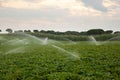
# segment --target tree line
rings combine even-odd
[[[9,28],[5,30],[9,33],[23,32],[28,33],[44,33],[49,34],[62,35],[95,35],[108,34],[120,34],[120,31],[117,31],[113,32],[113,30],[106,30],[106,31],[102,29],[91,29],[87,31],[82,32],[74,31],[58,32],[60,31],[49,30],[45,31],[46,30],[39,30],[41,31],[37,30],[32,30],[34,31],[28,30],[19,30],[12,32],[14,31],[10,28]],[[3,31],[1,30],[0,30],[1,33]]]

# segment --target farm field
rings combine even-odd
[[[88,41],[75,42],[69,41],[61,41],[49,40],[48,38],[42,39],[40,39],[34,36],[27,35],[23,36],[15,37],[17,36],[0,36],[0,80],[119,80],[120,78],[120,43],[119,41],[115,41],[101,42],[97,46],[94,42]]]

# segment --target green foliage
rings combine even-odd
[[[6,29],[7,32],[12,33],[14,31],[10,28]]]
[[[66,31],[65,34],[68,35],[79,35],[79,32],[75,31]]]
[[[40,31],[38,30],[33,30],[34,33],[38,33]]]
[[[87,35],[87,32],[81,32],[78,34],[83,35]]]
[[[112,34],[114,32],[112,30],[109,30],[105,31],[105,34]]]
[[[67,41],[71,40],[74,41],[88,41],[89,39],[87,35],[57,35],[45,33],[30,33],[30,34],[41,38],[42,36],[42,38],[47,37],[50,39],[58,40]],[[98,41],[105,41],[110,39],[111,38],[118,36],[120,36],[119,34],[103,34],[101,35],[94,35],[94,36],[97,40]]]
[[[116,32],[113,33],[115,34],[120,34],[120,31],[116,31]]]
[[[109,41],[109,40],[118,36],[120,36],[119,34],[104,34],[102,35],[96,35],[94,36],[97,41]],[[120,41],[120,40],[116,40],[118,39],[114,40],[115,41]]]
[[[32,32],[30,31],[32,30],[24,30],[25,34],[27,32],[28,33]]]
[[[56,45],[61,47],[64,49],[74,53],[74,52],[78,54],[80,58],[78,59],[74,58],[62,51],[58,50],[50,45],[40,45],[36,43],[31,43],[27,45],[21,45],[21,46],[25,48],[25,52],[23,53],[18,53],[4,54],[8,51],[15,48],[20,46],[20,45],[14,45],[7,44],[5,45],[1,44],[0,47],[0,80],[119,80],[120,78],[120,43],[118,42],[109,42],[105,44],[97,46],[95,45],[91,45],[90,43],[86,42],[78,42],[75,44],[70,44],[69,42],[63,41],[62,43],[65,45],[55,44]],[[0,40],[1,43],[5,43],[6,41],[18,38],[20,37],[14,36],[10,36],[2,35],[1,37],[5,38],[7,40]],[[22,38],[21,36],[20,39]]]
[[[97,35],[104,34],[104,30],[102,29],[90,29],[92,30],[88,30],[87,33],[89,35]]]
[[[15,33],[19,32],[23,32],[23,30],[17,30],[19,31],[14,31]]]

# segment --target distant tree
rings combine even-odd
[[[113,30],[108,30],[103,33],[107,34],[112,34],[113,32]]]
[[[79,32],[75,31],[66,31],[65,34],[70,35],[79,35]]]
[[[24,32],[27,32],[27,30],[24,30]]]
[[[51,30],[47,30],[49,31],[46,31],[46,33],[53,34],[55,34],[55,31]]]
[[[87,33],[89,35],[99,35],[104,33],[104,30],[102,29],[90,29],[92,30],[88,30]]]
[[[23,30],[18,30],[13,32],[15,32],[15,33],[19,32],[23,32]]]
[[[28,32],[31,32],[31,30],[28,30]]]
[[[31,32],[31,30],[24,30],[24,32]]]
[[[23,32],[23,30],[18,30],[18,32]]]
[[[40,32],[37,30],[33,30],[34,33]]]
[[[116,32],[113,33],[115,34],[120,34],[120,31],[116,31]]]
[[[10,28],[9,28],[5,30],[9,33],[12,33],[14,31]]]
[[[44,31],[46,30],[42,30],[39,32],[43,33],[54,34],[56,34],[56,32],[52,30]]]
[[[44,30],[39,31],[42,33],[46,33],[46,31]]]
[[[0,30],[1,33],[3,31],[1,30]]]
[[[87,32],[81,32],[78,34],[83,35],[87,35]]]
[[[54,33],[57,35],[64,35],[66,33],[62,32],[57,31],[57,32]]]

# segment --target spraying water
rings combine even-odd
[[[26,39],[21,39],[23,40],[17,39],[12,39],[14,40],[9,40],[6,42],[5,42],[1,44],[8,45],[25,45],[29,44],[29,41]]]
[[[16,33],[24,36],[25,36],[31,39],[35,40],[35,42],[37,42],[39,44],[43,44],[45,42],[43,40],[35,36],[29,34],[23,33]]]
[[[6,54],[19,53],[24,53],[25,51],[26,50],[22,47],[19,47],[14,49],[7,51],[9,52],[4,53]]]
[[[4,44],[7,45],[5,44],[10,44],[10,45],[19,40],[20,39],[13,39],[11,40],[7,40],[9,41],[2,43]]]
[[[48,38],[45,38],[44,40],[36,37],[32,35],[24,33],[19,33],[19,34],[27,37],[34,40],[39,42],[40,43],[45,45],[48,44]],[[23,53],[25,51],[24,48],[25,47],[20,47],[10,50],[4,54],[18,53]],[[73,54],[73,53],[66,50],[62,48],[52,44],[51,43],[52,47],[53,47],[62,51],[63,52],[64,52],[76,58],[79,58],[79,56],[75,54]],[[17,39],[12,40],[8,41],[8,43],[11,43],[14,44],[12,43],[17,44],[21,44],[26,42],[26,39],[21,39],[23,40]],[[55,42],[59,42],[57,41],[52,40],[53,44]]]
[[[93,36],[89,36],[89,40],[93,42],[91,43],[94,43],[96,45],[100,45],[99,41],[98,43],[97,41]]]
[[[6,39],[0,36],[0,40],[6,40]]]
[[[39,38],[35,36],[28,34],[19,32],[18,34],[17,32],[17,34],[25,36],[34,40],[35,40],[35,42],[39,44],[44,45],[48,44],[49,41],[49,43],[53,44],[54,43],[63,44],[57,41],[53,40],[50,40],[50,38],[48,42],[48,39],[48,37],[44,38],[46,39]]]
[[[68,51],[62,48],[55,45],[52,45],[53,47],[58,49],[61,50],[61,51],[66,53],[76,58],[79,58],[79,56]]]
[[[77,43],[67,38],[63,38],[66,40],[70,42],[70,44],[75,44]]]
[[[52,44],[56,43],[54,44],[58,44],[65,45],[59,41],[54,40],[50,40],[48,41]]]
[[[48,41],[48,37],[47,36],[43,42],[43,45],[47,45]]]
[[[29,44],[29,41],[25,39],[21,39],[23,40],[18,40],[11,44],[14,45],[24,45]]]
[[[116,37],[111,38],[106,41],[120,41],[120,36],[116,36]]]
[[[105,44],[111,41],[120,41],[120,36],[116,36],[116,37],[111,38],[101,43],[104,44]]]

